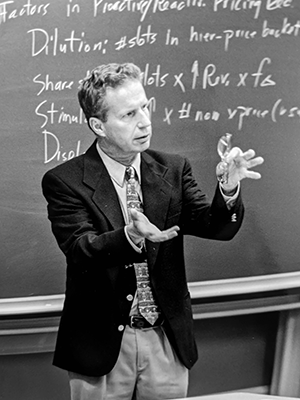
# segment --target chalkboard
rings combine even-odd
[[[265,158],[265,164],[258,169],[264,177],[259,181],[243,181],[242,188],[246,209],[245,220],[241,230],[234,240],[225,243],[186,238],[186,253],[188,281],[212,280],[297,271],[300,267],[300,186],[299,182],[300,162],[300,2],[295,0],[54,0],[11,0],[0,3],[0,115],[0,148],[1,194],[0,200],[1,242],[0,294],[2,298],[63,293],[65,280],[65,261],[52,235],[46,213],[46,204],[41,192],[40,182],[45,171],[85,151],[95,138],[86,125],[77,101],[77,89],[80,81],[94,66],[110,62],[135,62],[144,72],[143,82],[148,95],[152,99],[153,137],[152,148],[178,153],[188,157],[201,187],[211,199],[216,184],[215,166],[218,161],[216,147],[219,137],[227,132],[233,133],[233,144],[245,149],[252,148]]]

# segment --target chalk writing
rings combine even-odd
[[[270,108],[260,109],[256,107],[252,106],[239,106],[232,110],[228,107],[228,119],[230,120],[237,116],[238,122],[238,130],[241,130],[243,127],[245,117],[246,118],[252,117],[259,118],[264,118],[268,115],[270,117],[272,122],[277,123],[280,119],[284,117],[291,118],[298,118],[300,122],[300,107],[297,106],[285,107],[282,99],[278,99]]]
[[[94,0],[94,17],[97,17],[100,12],[104,14],[108,12],[122,12],[126,11],[133,12],[139,12],[141,15],[140,22],[143,22],[150,13],[154,14],[158,12],[175,11],[181,11],[185,9],[190,7],[199,8],[205,7],[206,5],[204,0],[184,0],[180,1],[174,0],[142,0],[138,1],[132,0],[123,0],[111,2],[100,0]]]
[[[73,0],[69,0],[69,3],[67,5],[67,17],[69,17],[73,14],[75,13],[79,14],[80,12],[80,5],[77,3],[75,3],[74,5]]]
[[[37,94],[37,96],[38,96],[45,91],[62,91],[67,89],[70,90],[73,88],[74,81],[63,81],[59,80],[55,81],[50,80],[49,74],[46,74],[44,80],[40,79],[42,75],[38,74],[33,78],[33,82],[41,85],[41,88]]]
[[[300,118],[300,106],[295,106],[287,107],[282,104],[283,103],[283,99],[278,99],[274,104],[272,108],[271,114],[273,122],[277,122],[279,118],[285,116],[289,118],[293,118],[298,117]]]
[[[195,62],[194,60],[191,71],[193,76],[192,81],[192,89],[194,89],[196,88],[197,80],[199,76],[199,64],[197,60]]]
[[[174,45],[178,46],[179,44],[179,38],[175,36],[174,37],[171,33],[171,29],[168,29],[167,32],[166,36],[165,45],[172,45],[170,46]]]
[[[293,0],[267,0],[266,3],[266,9],[271,11],[283,8],[291,7],[293,2]]]
[[[230,41],[234,39],[245,39],[247,40],[256,38],[257,32],[256,30],[238,29],[235,30],[229,29],[224,30],[221,34],[206,32],[204,33],[196,31],[195,27],[191,25],[190,30],[189,42],[194,42],[201,42],[199,43],[206,42],[204,43],[215,41],[224,40],[224,50],[228,52]]]
[[[151,25],[147,25],[146,32],[142,33],[142,27],[143,26],[139,25],[135,36],[129,39],[125,36],[121,37],[121,39],[115,43],[115,50],[118,51],[122,50],[126,48],[132,48],[136,46],[140,47],[145,45],[146,44],[152,44],[156,43],[157,33],[152,32],[151,27]]]
[[[62,146],[58,137],[53,133],[43,129],[44,141],[44,163],[46,164],[54,160],[60,162],[66,161],[71,159],[81,154],[81,141],[79,140],[77,141],[76,148],[68,150],[64,150],[64,146]]]
[[[244,72],[239,72],[237,78],[231,80],[232,75],[228,72],[222,73],[218,72],[217,66],[214,64],[209,64],[205,66],[203,72],[202,77],[199,69],[199,63],[197,60],[193,63],[191,71],[193,75],[192,85],[192,89],[195,89],[197,84],[198,78],[202,79],[202,88],[206,89],[210,87],[220,86],[228,87],[229,85],[233,85],[237,87],[244,87],[248,85],[255,88],[260,87],[275,86],[276,84],[271,74],[265,73],[264,70],[265,65],[268,65],[272,63],[271,59],[269,57],[265,57],[265,58],[261,60],[257,69],[254,73]]]
[[[261,108],[251,105],[239,105],[233,108],[227,107],[226,111],[222,110],[200,110],[191,102],[183,102],[177,110],[170,107],[165,107],[162,119],[167,125],[171,125],[174,119],[183,120],[189,119],[198,122],[213,122],[231,120],[236,122],[236,131],[241,131],[244,127],[245,121],[255,118],[257,120],[262,120],[267,118],[274,123],[278,123],[283,118],[293,119],[297,118],[300,122],[300,106],[290,106],[288,107],[284,105],[283,99],[278,99],[269,107]]]
[[[229,86],[230,82],[229,77],[230,77],[230,73],[220,73],[222,74],[217,73],[217,68],[214,64],[210,64],[205,67],[203,74],[202,85],[203,89],[207,89],[209,87],[213,87],[219,85]]]
[[[236,12],[243,11],[241,12],[250,11],[254,11],[254,19],[258,19],[259,17],[264,3],[266,11],[272,11],[277,9],[286,8],[292,7],[293,0],[265,0],[264,2],[261,0],[214,0],[213,8],[215,12],[219,11],[223,9],[232,11]]]
[[[196,110],[192,110],[192,103],[183,102],[180,109],[177,111],[177,115],[179,119],[191,119],[189,118],[195,119],[193,120],[197,122],[210,121],[218,121],[220,117],[220,113],[216,110],[210,111]],[[175,109],[171,108],[169,110],[167,106],[164,110],[164,113],[163,122],[165,122],[169,125],[171,125],[171,117]]]
[[[282,24],[280,28],[274,27],[274,25],[270,25],[270,24],[266,19],[263,23],[262,31],[261,36],[264,38],[271,36],[278,38],[282,37],[284,35],[295,36],[295,37],[299,36],[300,24],[300,20],[299,20],[295,23],[291,23],[288,18],[284,18],[282,22]]]
[[[85,121],[86,123],[83,113],[80,108],[77,114],[69,113],[64,110],[64,106],[57,108],[56,107],[54,102],[50,102],[50,107],[48,100],[44,100],[37,106],[35,110],[35,114],[43,119],[43,123],[41,124],[41,128],[44,128],[48,124],[58,124],[67,123],[68,125],[75,124],[83,124]]]
[[[179,74],[174,74],[174,80],[175,78],[173,86],[176,87],[178,85],[180,88],[182,92],[185,92],[186,90],[183,82],[182,81],[183,75],[185,74],[181,73]]]
[[[228,115],[228,120],[230,120],[236,117],[237,117],[238,121],[238,130],[241,130],[243,126],[244,120],[247,117],[265,118],[270,112],[269,110],[265,109],[262,110],[255,107],[249,106],[239,106],[234,109],[229,108],[227,109]]]
[[[219,11],[221,9],[228,9],[231,11],[245,11],[249,10],[254,11],[254,18],[256,19],[259,17],[262,5],[262,0],[214,0],[214,3],[213,8],[215,12]]]
[[[157,64],[155,71],[151,72],[149,63],[147,63],[144,70],[142,80],[144,86],[150,86],[154,85],[156,87],[163,87],[165,86],[167,82],[167,78],[169,75],[169,73],[164,73],[164,75],[161,71],[161,66]]]
[[[27,3],[19,7],[15,8],[14,3],[16,2],[11,0],[11,1],[0,2],[0,24],[8,21],[13,20],[19,17],[25,16],[30,17],[36,15],[45,16],[48,12],[48,8],[50,5],[50,3],[37,5],[31,3],[31,0],[27,0]]]
[[[234,43],[234,40],[240,40],[251,41],[255,40],[257,41],[260,37],[264,38],[271,37],[275,38],[279,38],[283,36],[291,36],[298,37],[300,32],[300,20],[298,20],[294,23],[290,22],[289,18],[284,18],[281,22],[280,27],[274,25],[269,23],[268,20],[264,20],[262,27],[260,31],[255,30],[243,29],[234,29],[236,30],[228,29],[224,30],[220,33],[212,32],[199,32],[195,26],[190,26],[189,41],[192,43],[208,43],[218,41],[224,42],[224,50],[227,52],[229,49],[230,44]]]
[[[28,30],[27,33],[31,34],[32,39],[31,44],[31,56],[34,57],[38,56],[39,54],[50,55],[55,56],[60,53],[64,54],[71,53],[79,53],[100,52],[105,55],[106,51],[106,47],[108,40],[106,39],[98,41],[94,43],[88,43],[85,39],[85,32],[81,32],[80,35],[75,34],[75,30],[71,31],[70,35],[61,38],[58,28],[54,28],[54,30],[50,33],[43,29],[39,28],[33,28],[35,29]]]

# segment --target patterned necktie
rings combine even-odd
[[[138,211],[143,212],[143,206],[136,189],[137,182],[136,175],[134,167],[131,166],[126,168],[125,175],[126,180],[127,184],[126,192],[127,196],[127,202],[128,216],[130,222],[131,220],[130,212],[129,210],[134,208]]]
[[[138,309],[141,314],[152,326],[159,317],[159,311],[157,306],[154,301],[153,294],[151,288],[147,260],[143,262],[139,263],[134,263],[135,272],[137,283],[137,287]],[[136,189],[137,181],[135,169],[131,166],[127,168],[125,174],[127,185],[127,206],[128,210],[129,220],[131,220],[130,215],[129,209],[135,208],[135,209],[143,213],[143,206]]]

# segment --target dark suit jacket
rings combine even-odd
[[[133,268],[124,266],[141,260],[141,255],[135,251],[128,242],[124,233],[124,221],[116,192],[105,167],[98,154],[94,143],[86,153],[47,172],[43,179],[43,192],[48,202],[48,213],[57,242],[66,257],[67,265],[66,294],[58,335],[54,359],[54,365],[67,370],[90,376],[99,376],[109,373],[115,365],[119,353],[123,331],[121,325],[126,325],[132,302],[126,299],[128,294],[135,295],[136,283]],[[192,174],[189,162],[180,156],[148,150],[141,154],[142,189],[145,214],[161,231],[177,224],[180,228],[179,237],[163,243],[146,242],[147,255],[151,281],[154,294],[165,318],[164,329],[179,358],[188,369],[197,361],[197,352],[193,332],[193,324],[190,297],[187,286],[183,252],[183,238],[185,234],[220,240],[230,240],[237,232],[241,224],[244,211],[240,195],[232,210],[228,210],[218,187],[211,205],[197,186]],[[237,218],[230,218],[234,212]],[[202,260],[199,256],[199,269]]]

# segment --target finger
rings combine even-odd
[[[254,156],[255,158],[255,154],[256,154],[254,150],[252,149],[247,150],[246,152],[242,153],[242,157],[246,160],[248,161],[249,160],[253,158]]]
[[[136,217],[140,216],[139,215],[139,211],[137,209],[133,208],[128,208],[129,213],[133,216]]]
[[[147,219],[147,217],[141,212],[133,208],[129,209],[128,208],[128,212],[129,212],[131,217],[133,221],[140,221],[142,219]]]
[[[248,178],[257,180],[261,178],[261,174],[257,172],[253,171],[247,171],[245,174],[245,178]]]
[[[261,157],[257,157],[254,159],[250,160],[246,162],[246,167],[247,169],[255,167],[262,164],[264,161],[265,160]]]
[[[157,231],[149,233],[147,239],[151,240],[153,242],[161,242],[169,240],[178,236],[178,231],[181,229],[177,226],[173,226],[173,227],[168,229],[168,230],[163,231],[159,231],[157,228]]]
[[[257,157],[255,158],[250,161],[250,164],[252,164],[252,166],[260,165],[264,163],[264,161],[263,157]]]
[[[175,230],[174,232],[171,232],[167,234],[164,234],[164,241],[170,240],[178,236],[178,234]]]
[[[174,238],[178,236],[178,235],[177,231],[173,231],[169,232],[162,232],[163,241],[166,241]]]
[[[177,232],[180,230],[179,226],[175,225],[177,226],[174,226],[162,232],[168,233]]]
[[[172,234],[168,234],[160,233],[159,235],[157,234],[150,234],[148,238],[147,236],[147,239],[153,242],[164,242],[170,240],[174,238],[178,235],[177,232],[173,232]]]
[[[245,152],[242,152],[240,148],[234,147],[229,154],[226,159],[227,162],[229,162],[235,159],[237,159],[241,157],[248,161],[254,158],[256,153],[255,152],[253,149],[250,149]],[[265,160],[261,157],[257,157],[254,159],[258,161],[256,165],[262,164],[264,161]]]
[[[228,163],[232,162],[232,160],[237,159],[235,158],[239,157],[243,155],[243,153],[241,149],[237,147],[233,147],[225,158],[225,161]]]

